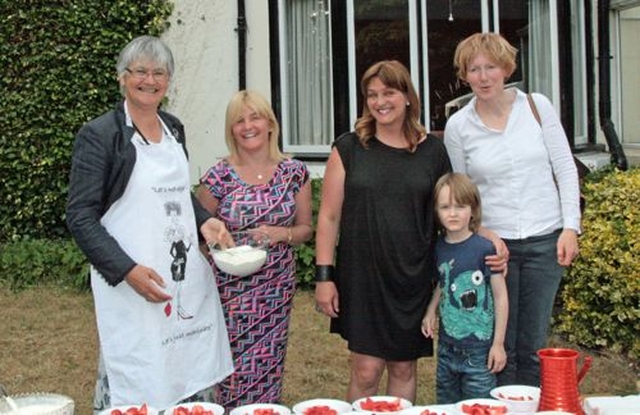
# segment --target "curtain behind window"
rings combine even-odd
[[[287,85],[285,98],[287,114],[284,129],[286,133],[285,144],[296,146],[306,146],[329,145],[332,140],[333,130],[332,117],[333,107],[332,98],[330,23],[329,0],[290,0],[282,3],[285,10],[286,37],[286,77],[282,80]]]
[[[528,91],[541,93],[550,98],[553,96],[552,86],[551,82],[553,78],[551,63],[550,25],[549,6],[548,0],[538,0],[529,2],[529,51],[528,49],[529,62],[526,63],[528,71],[527,80]]]

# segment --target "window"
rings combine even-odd
[[[328,152],[333,138],[333,117],[331,47],[331,14],[327,0],[280,0],[279,5],[281,28],[280,38],[283,52],[281,57],[282,103],[281,121],[285,152],[300,153]]]
[[[631,86],[620,89],[621,129],[621,134],[623,143],[636,145],[640,144],[640,119],[637,114],[640,107],[640,97],[635,86],[640,85],[640,73],[637,68],[640,63],[640,54],[637,44],[635,43],[640,35],[640,5],[626,10],[622,10],[617,13],[619,22],[620,39],[619,52],[619,75],[621,84]]]
[[[583,145],[587,143],[588,139],[587,112],[587,93],[586,67],[587,63],[586,54],[586,46],[584,22],[584,5],[582,1],[578,0],[571,0],[572,22],[571,29],[573,68],[573,87],[574,119],[574,145]]]
[[[362,101],[359,83],[363,73],[372,63],[384,59],[397,59],[407,66],[423,104],[423,121],[429,130],[443,130],[447,117],[471,99],[470,90],[457,78],[452,62],[456,44],[472,33],[483,31],[498,31],[519,49],[517,69],[509,81],[525,91],[540,92],[549,97],[556,107],[560,109],[560,94],[557,7],[557,0],[540,0],[525,2],[518,0],[277,0],[278,10],[280,61],[280,88],[284,151],[299,155],[326,156],[336,135],[351,129],[362,108]],[[571,46],[574,71],[571,88],[575,105],[575,130],[578,137],[586,137],[585,56],[582,2],[571,0]]]
[[[482,15],[481,2],[474,0],[426,1],[428,51],[429,119],[430,130],[435,131],[443,130],[448,116],[465,104],[470,97],[470,90],[457,76],[453,64],[453,58],[456,46],[463,39],[472,34],[482,30]]]
[[[372,65],[381,60],[399,60],[411,71],[409,8],[407,0],[349,0],[348,14],[353,27],[348,33],[354,35],[350,37],[349,43],[355,54],[350,54],[351,67],[356,69],[350,73],[352,89],[351,98],[351,126],[361,112],[363,103],[360,88],[360,81],[365,71]]]

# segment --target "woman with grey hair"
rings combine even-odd
[[[207,261],[198,249],[185,249],[180,258],[180,279],[173,278],[172,269],[176,268],[175,247],[178,242],[186,246],[203,242],[231,244],[231,237],[223,222],[210,216],[191,193],[183,124],[177,118],[159,109],[173,74],[174,64],[171,51],[159,38],[142,36],[131,41],[121,52],[116,66],[123,99],[114,109],[90,121],[79,130],[74,145],[66,216],[69,230],[91,264],[91,283],[94,299],[99,339],[99,363],[94,408],[95,413],[114,406],[145,403],[159,410],[187,400],[213,400],[214,385],[233,372],[229,342],[214,275]]]

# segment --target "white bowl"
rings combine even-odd
[[[114,415],[125,414],[127,410],[131,410],[133,408],[137,409],[141,409],[143,405],[138,405],[133,404],[129,405],[125,405],[115,406],[105,410],[98,415]],[[158,410],[150,406],[146,405],[147,410],[145,413],[148,415],[157,415],[159,414]],[[115,411],[121,411],[119,412],[114,412]]]
[[[49,393],[30,393],[28,394],[20,394],[9,396],[5,399],[0,399],[0,414],[40,415],[74,415],[74,401],[70,398],[64,395]],[[15,411],[12,405],[18,408],[18,411]]]
[[[195,407],[199,406],[206,411],[210,411],[214,415],[223,415],[225,411],[222,406],[214,403],[206,402],[191,402],[187,403],[178,404],[169,408],[164,411],[163,415],[174,415],[174,411],[180,408],[185,408],[191,412]]]
[[[502,408],[503,414],[507,414],[510,409],[509,404],[496,399],[467,399],[459,402],[455,404],[456,411],[460,414],[469,414],[472,412],[466,412],[462,409],[466,406],[471,406],[476,404],[489,406],[495,408]]]
[[[442,409],[442,406],[438,407],[430,406],[412,406],[412,407],[405,409],[400,412],[400,415],[422,415],[422,414],[426,415],[430,414],[431,415],[451,415],[451,412],[446,410]]]
[[[269,238],[266,233],[255,230],[234,232],[231,234],[236,246],[223,249],[218,245],[214,244],[209,246],[210,253],[217,268],[222,271],[228,274],[243,277],[247,276],[256,272],[263,266],[266,260],[269,246]]]
[[[402,411],[413,406],[411,402],[405,399],[393,396],[372,396],[359,399],[353,402],[352,405],[355,410],[361,412],[374,413],[378,414],[382,413],[389,414],[398,414]],[[387,404],[397,405],[398,409],[396,410],[385,408],[377,408],[367,409],[366,405],[370,402],[380,405],[382,403],[389,403]],[[365,408],[361,407],[364,403]]]
[[[331,399],[320,399],[313,399],[297,403],[292,408],[294,414],[305,415],[305,412],[312,408],[317,407],[326,407],[336,412],[334,414],[344,414],[348,412],[352,411],[352,405],[347,402],[341,400]],[[310,415],[313,415],[314,410]]]
[[[540,388],[526,385],[507,385],[492,389],[490,393],[492,397],[508,404],[511,411],[517,413],[533,413],[537,411],[540,400]]]
[[[276,404],[264,403],[258,403],[254,404],[251,404],[238,407],[230,411],[228,415],[268,415],[265,413],[260,413],[260,410],[271,410],[273,415],[291,415],[291,410],[285,406]]]

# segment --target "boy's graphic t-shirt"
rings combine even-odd
[[[470,238],[458,243],[447,243],[442,236],[436,244],[436,256],[439,273],[439,279],[438,283],[441,290],[441,296],[439,304],[440,323],[439,340],[462,347],[473,347],[490,345],[493,337],[495,315],[493,298],[490,280],[492,272],[485,263],[485,256],[495,254],[495,248],[489,240],[474,233]]]

